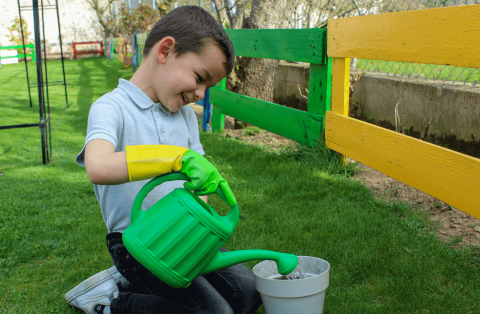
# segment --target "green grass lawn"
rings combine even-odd
[[[286,153],[278,154],[212,133],[202,133],[201,137],[207,156],[229,182],[236,196],[242,216],[236,231],[225,245],[228,250],[265,249],[323,258],[331,264],[330,285],[326,293],[324,313],[480,313],[480,250],[476,248],[451,249],[451,245],[440,242],[428,227],[428,216],[413,211],[405,203],[377,201],[361,183],[342,175],[343,171],[332,169],[331,155],[322,149],[305,151],[300,156]],[[66,61],[67,80],[70,108],[66,108],[63,85],[50,88],[53,150],[51,163],[42,166],[39,128],[0,130],[0,192],[0,313],[79,313],[65,302],[64,294],[84,279],[113,265],[105,244],[106,230],[92,186],[83,169],[75,164],[75,157],[84,145],[89,106],[100,96],[116,87],[119,77],[130,78],[133,72],[109,64],[103,57]],[[0,125],[38,122],[38,107],[29,108],[24,65],[6,65],[0,70],[1,102]],[[49,79],[61,81],[61,63],[52,60],[49,64]],[[228,208],[218,197],[212,196],[208,202],[223,215]],[[246,262],[250,269],[259,261]],[[34,75],[34,68],[31,64],[31,79]],[[36,89],[33,94],[36,104]]]

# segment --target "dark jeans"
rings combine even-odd
[[[109,252],[117,269],[132,285],[125,291],[121,291],[118,297],[111,302],[111,314],[123,313],[142,314],[159,313],[166,314],[170,313],[174,314],[191,313],[213,314],[254,313],[261,304],[261,298],[255,287],[253,273],[242,264],[239,264],[195,278],[189,287],[180,289],[172,287],[163,282],[144,267],[129,253],[123,244],[121,233],[112,233],[107,235],[106,240]]]

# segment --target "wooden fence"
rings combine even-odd
[[[328,56],[333,58],[332,65],[332,108],[326,115],[325,134],[327,146],[332,149],[367,165],[398,180],[445,202],[475,217],[480,219],[480,159],[475,158],[361,121],[348,117],[349,87],[349,58],[359,58],[480,68],[480,5],[463,6],[382,14],[330,20],[328,24]]]
[[[83,54],[99,54],[104,57],[104,42],[102,41],[91,41],[89,42],[72,42],[73,58],[73,59],[77,59],[77,56]],[[77,46],[82,45],[91,45],[93,44],[99,44],[101,48],[97,49],[79,50],[77,50]]]
[[[226,30],[232,42],[237,56],[275,59],[306,62],[310,63],[308,108],[306,112],[245,96],[225,90],[225,80],[210,90],[211,101],[214,105],[212,120],[212,127],[214,132],[223,129],[223,123],[225,114],[259,127],[307,145],[312,145],[316,139],[322,134],[325,118],[325,113],[330,107],[331,77],[331,64],[326,55],[326,29],[241,29],[237,30]]]
[[[27,44],[26,43],[25,48],[29,48],[31,49],[29,53],[27,51],[26,55],[24,54],[19,54],[15,56],[0,57],[0,59],[16,58],[20,58],[31,57],[33,62],[36,62],[35,49],[34,44]],[[15,49],[15,50],[19,49],[23,49],[23,45],[15,45],[11,46],[6,46],[0,47],[0,50],[11,50]]]
[[[443,201],[475,217],[480,219],[480,159],[475,158],[355,119],[348,117],[349,95],[349,58],[359,58],[480,68],[480,5],[463,6],[372,15],[330,20],[327,29],[254,29],[226,30],[234,46],[237,56],[297,61],[310,63],[308,108],[306,112],[294,109],[227,91],[224,80],[210,90],[210,100],[214,103],[212,125],[214,131],[223,130],[224,114],[310,146],[324,132],[327,146],[332,149]],[[108,58],[122,62],[124,58],[114,51],[115,44],[120,47],[116,51],[123,51],[123,38],[110,39]],[[147,34],[136,34],[134,47],[138,66],[141,62],[142,53]]]

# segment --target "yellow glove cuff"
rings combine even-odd
[[[151,178],[172,171],[179,171],[182,167],[181,159],[188,150],[187,148],[169,145],[136,145],[132,146],[126,146],[126,153],[129,181],[130,182]]]

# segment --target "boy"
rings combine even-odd
[[[85,147],[76,159],[78,164],[85,167],[88,176],[94,187],[108,231],[106,242],[115,266],[90,277],[66,294],[66,301],[88,313],[254,313],[261,303],[259,295],[255,288],[253,275],[242,263],[196,278],[189,287],[181,289],[172,288],[153,275],[132,257],[123,244],[121,235],[130,223],[130,215],[133,201],[138,192],[149,179],[166,172],[177,171],[184,173],[192,180],[183,185],[199,195],[211,194],[218,186],[223,190],[230,205],[235,205],[236,201],[227,183],[213,166],[202,156],[204,152],[200,142],[197,121],[193,110],[185,104],[203,99],[205,90],[213,86],[233,70],[234,52],[232,44],[225,32],[208,12],[198,6],[184,6],[173,10],[155,24],[146,41],[141,66],[129,81],[120,79],[116,89],[97,100],[90,109]],[[145,198],[143,206],[145,210],[175,188],[182,187],[182,182],[167,182],[156,188]]]

